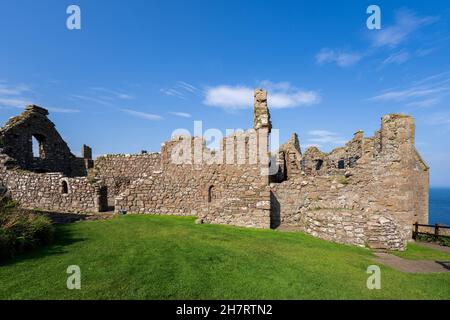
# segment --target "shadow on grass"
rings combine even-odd
[[[55,238],[52,244],[37,248],[30,251],[19,254],[13,257],[0,262],[0,266],[6,266],[13,265],[20,262],[28,260],[39,259],[54,255],[59,255],[64,254],[68,252],[67,248],[71,245],[81,241],[85,241],[85,238],[74,237],[73,231],[72,231],[65,225],[60,226],[56,226],[55,231]]]

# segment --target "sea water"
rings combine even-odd
[[[434,224],[438,223],[450,226],[450,188],[430,188],[429,199],[429,224]]]

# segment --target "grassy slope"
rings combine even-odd
[[[267,230],[247,229],[215,225],[196,225],[193,218],[150,216],[125,216],[106,221],[83,222],[57,227],[57,244],[8,262],[0,267],[0,299],[87,299],[91,298],[108,299],[309,299],[433,298],[450,299],[450,274],[405,274],[382,266],[382,290],[370,290],[366,289],[366,267],[373,263],[373,256],[369,250],[330,243],[299,233],[284,233]],[[66,290],[66,267],[73,264],[80,265],[82,274],[82,290]],[[422,252],[421,258],[427,254]]]

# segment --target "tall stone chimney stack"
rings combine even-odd
[[[253,125],[255,130],[258,130],[264,128],[268,129],[268,133],[270,133],[272,126],[270,118],[270,114],[267,103],[267,92],[261,89],[256,89],[254,96],[254,123]]]
[[[257,136],[257,143],[259,162],[261,171],[261,175],[269,177],[271,173],[270,174],[269,139],[269,135],[271,131],[272,127],[269,110],[267,103],[267,92],[261,89],[256,89],[254,96],[254,121],[253,126]],[[267,177],[267,183],[269,180]]]

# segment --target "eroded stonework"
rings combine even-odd
[[[408,116],[391,114],[383,117],[380,130],[372,137],[367,137],[360,131],[344,146],[326,154],[312,146],[303,153],[296,133],[271,156],[268,151],[268,140],[272,127],[265,90],[257,89],[255,93],[253,128],[224,138],[219,150],[208,150],[202,138],[175,137],[163,144],[160,152],[131,155],[106,155],[93,160],[91,148],[83,144],[81,159],[74,156],[49,119],[47,110],[36,106],[28,106],[22,114],[10,120],[0,131],[0,187],[24,207],[63,212],[80,212],[125,211],[131,213],[181,215],[198,216],[197,222],[264,228],[299,230],[330,241],[368,247],[403,250],[411,237],[412,223],[428,223],[428,168],[416,150],[414,143],[415,128],[413,119]],[[33,154],[32,137],[38,141],[38,154]],[[276,172],[268,170],[275,163],[279,166]]]

